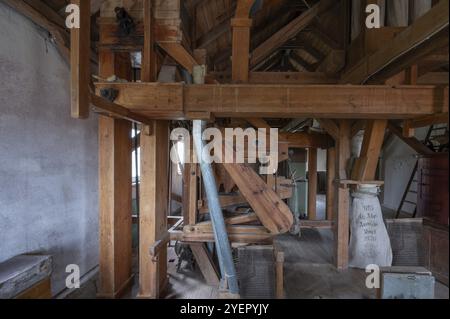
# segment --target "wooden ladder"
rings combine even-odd
[[[411,218],[415,218],[417,213],[417,202],[414,202],[408,199],[408,195],[411,194],[415,194],[417,198],[417,186],[415,190],[412,190],[411,186],[412,186],[414,182],[417,185],[417,181],[416,176],[418,168],[418,160],[417,160],[412,172],[411,176],[408,182],[407,186],[403,195],[400,203],[398,209],[397,209],[395,218],[398,219],[402,211],[405,204],[406,203],[414,206],[414,210]]]

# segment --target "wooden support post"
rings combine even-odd
[[[412,85],[417,85],[418,77],[418,65],[416,64],[412,65],[412,66],[405,70],[405,84]]]
[[[139,298],[147,298],[158,299],[167,282],[167,246],[161,248],[158,256],[152,258],[149,252],[149,248],[157,242],[165,237],[167,231],[167,227],[169,156],[169,129],[167,121],[154,121],[151,132],[143,132],[140,139],[141,145],[141,172],[140,195],[140,215],[139,262]]]
[[[235,16],[231,21],[232,33],[232,80],[236,83],[247,83],[249,78],[249,69],[250,47],[250,30],[252,23],[252,19],[249,18],[251,8],[255,0],[238,0]]]
[[[355,163],[352,173],[352,179],[359,181],[370,181],[375,179],[375,175],[382,146],[384,140],[385,132],[387,125],[387,120],[374,120],[368,122],[366,128],[365,132],[360,156]]]
[[[198,186],[198,168],[197,164],[185,163],[184,168],[183,193],[183,207],[184,225],[192,225],[196,224],[197,218],[197,204],[198,196],[197,198]]]
[[[316,214],[317,192],[317,148],[310,148],[308,151],[308,220],[316,220],[317,218]]]
[[[130,136],[131,126],[130,121],[113,119],[108,117],[99,116],[99,167],[100,215],[99,219],[100,229],[100,283],[98,296],[102,298],[119,298],[132,282],[132,276],[131,269],[132,265],[131,220],[132,216],[131,209],[131,154],[132,148]]]
[[[90,65],[91,44],[90,21],[91,17],[90,10],[90,0],[71,0],[72,3],[79,6],[80,10],[80,28],[71,28],[71,48],[70,53],[71,75],[71,117],[80,119],[89,117],[90,101],[90,90],[89,85],[91,80]]]
[[[142,67],[141,78],[142,82],[152,82],[156,81],[157,73],[156,58],[156,54],[154,50],[154,22],[153,15],[152,0],[144,0],[144,46],[142,56]]]
[[[249,76],[249,62],[250,40],[250,28],[252,24],[252,20],[248,18],[234,18],[231,22],[233,32],[232,41],[232,78],[235,83],[244,83],[248,82]]]
[[[350,197],[349,190],[347,187],[343,187],[336,183],[335,186],[337,190],[336,213],[334,217],[335,249],[335,264],[338,269],[347,269],[349,257],[348,253],[349,237],[349,203]],[[339,139],[337,145],[337,150],[336,154],[337,162],[337,178],[344,181],[347,177],[347,165],[350,158],[351,124],[349,120],[339,120]]]
[[[284,265],[285,257],[284,252],[280,251],[277,251],[277,249],[275,249],[275,253],[276,271],[275,269],[276,275],[276,298],[279,299],[283,299],[285,298],[284,287]]]
[[[162,246],[157,257],[150,256],[149,248],[166,236],[169,194],[169,125],[167,121],[153,121],[151,126],[145,126],[141,138],[141,163],[140,208],[139,269],[139,289],[138,298],[159,298],[167,283],[167,245]],[[152,0],[144,0],[144,46],[142,60],[142,82],[155,82],[157,77],[157,67],[156,54],[154,50],[155,37],[154,32],[154,22]]]
[[[99,273],[100,285],[98,291],[98,298],[119,298],[132,283],[132,243],[131,226],[132,222],[131,201],[132,186],[131,165],[132,158],[131,125],[129,121],[99,115],[99,216],[100,250]],[[125,64],[119,65],[120,54],[107,51],[101,51],[99,57],[99,75],[104,78],[115,74],[122,78],[127,78],[131,73],[131,67],[128,71]]]
[[[415,129],[411,127],[411,121],[409,120],[407,120],[403,122],[403,129],[402,127],[403,132],[403,136],[406,138],[411,138],[415,137]]]
[[[330,221],[333,220],[334,214],[335,190],[334,181],[336,178],[336,148],[331,148],[327,150],[327,180],[326,203],[326,219]]]

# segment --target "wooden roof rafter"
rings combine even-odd
[[[411,25],[398,34],[392,41],[372,54],[365,56],[350,69],[343,74],[341,81],[343,83],[361,84],[368,83],[380,83],[406,69],[437,50],[444,47],[448,47],[449,40],[448,36],[449,24],[449,1],[440,1],[425,14],[418,19]]]
[[[337,2],[329,0],[322,0],[310,9],[301,14],[295,19],[290,22],[284,27],[274,34],[263,43],[253,50],[250,65],[253,66],[259,63],[263,60],[275,50],[297,35],[301,31],[305,28],[314,20],[316,16],[326,11]]]

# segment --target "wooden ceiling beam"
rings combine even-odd
[[[338,80],[327,76],[323,73],[313,72],[251,72],[250,74],[249,83],[256,84],[335,84]]]
[[[185,85],[181,83],[171,84],[147,83],[96,83],[96,89],[113,88],[118,90],[119,94],[115,102],[129,109],[153,118],[166,119],[186,119],[188,114],[213,114],[217,117],[222,117],[311,118],[320,118],[385,119],[407,119],[439,113],[448,113],[448,88],[429,86],[403,86],[399,87],[379,86],[331,85],[269,85],[265,84],[227,85]]]

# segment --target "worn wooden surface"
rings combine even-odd
[[[439,88],[431,86],[402,86],[398,87],[378,86],[338,86],[320,85],[316,86],[306,85],[196,85],[188,86],[181,84],[131,83],[96,83],[97,88],[114,88],[119,90],[119,95],[115,102],[132,110],[152,118],[163,119],[185,119],[188,113],[211,114],[218,118],[223,117],[247,118],[252,117],[282,118],[311,117],[319,118],[394,119],[406,119],[439,113],[448,113],[448,88]]]
[[[164,121],[154,121],[152,129],[152,134],[141,134],[141,169],[140,204],[140,241],[139,246],[140,251],[139,298],[159,298],[161,292],[165,287],[167,279],[166,271],[167,267],[167,247],[162,248],[156,258],[151,257],[148,250],[151,245],[163,238],[167,232],[168,187],[169,143],[169,133],[168,122]]]

